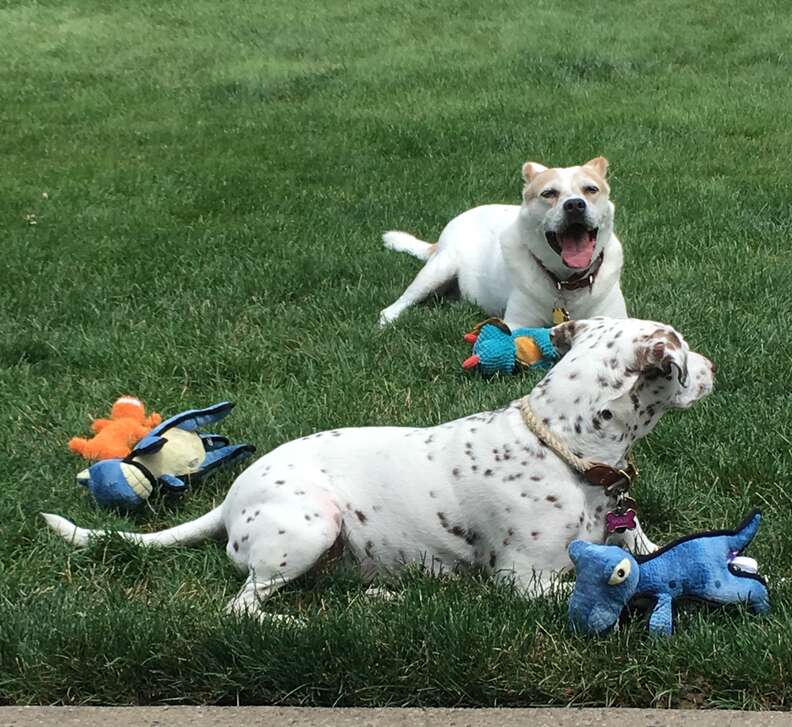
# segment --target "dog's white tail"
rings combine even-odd
[[[421,240],[407,233],[399,231],[389,231],[383,234],[383,241],[386,248],[399,252],[406,252],[423,261],[427,260],[433,253],[436,246]]]
[[[49,527],[70,543],[79,547],[86,547],[92,538],[100,537],[112,533],[132,542],[148,546],[165,547],[180,545],[189,545],[222,535],[225,531],[222,515],[222,505],[196,519],[169,529],[153,533],[142,534],[80,528],[65,518],[52,514],[42,513]]]

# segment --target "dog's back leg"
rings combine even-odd
[[[266,613],[262,603],[289,582],[307,573],[333,546],[341,532],[342,518],[337,508],[330,506],[326,498],[312,498],[309,491],[296,503],[275,504],[271,502],[248,506],[245,516],[234,523],[230,529],[227,550],[229,556],[240,569],[248,571],[249,576],[239,593],[226,607],[226,612],[235,615],[246,615],[261,619],[284,620],[290,617]]]
[[[380,326],[385,326],[392,322],[409,307],[423,300],[433,293],[441,290],[451,282],[458,272],[458,265],[451,253],[446,249],[439,249],[430,256],[427,262],[401,296],[392,304],[381,311],[379,320]]]

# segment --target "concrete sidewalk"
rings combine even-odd
[[[0,707],[0,726],[5,727],[19,727],[33,725],[44,727],[92,727],[98,725],[113,725],[120,727],[281,727],[408,727],[516,727],[521,724],[542,727],[663,727],[667,725],[701,727],[773,727],[792,724],[792,714],[773,712],[596,709],[353,709],[250,707],[173,707],[85,707]]]

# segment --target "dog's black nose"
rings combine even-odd
[[[581,198],[569,198],[563,204],[563,208],[565,212],[572,214],[582,214],[586,208],[586,202]]]

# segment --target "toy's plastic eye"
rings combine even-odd
[[[629,560],[625,558],[614,567],[608,582],[609,585],[618,585],[624,582],[630,575],[631,568]]]

